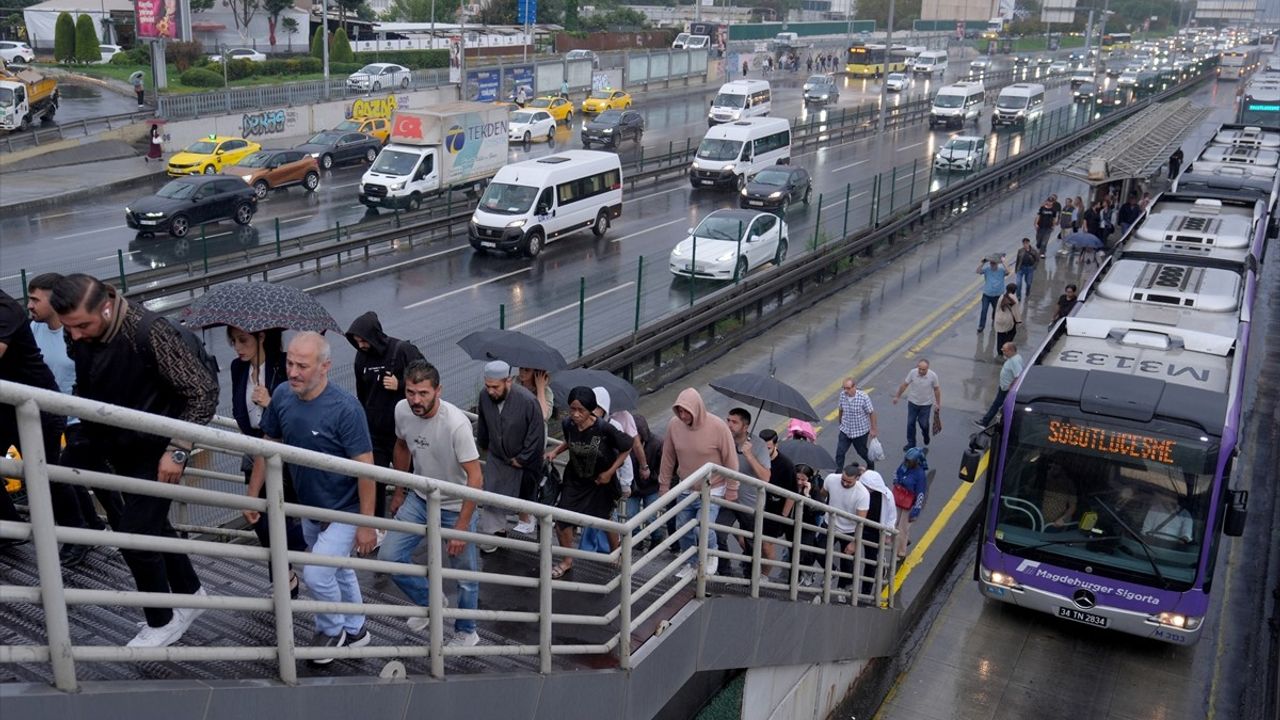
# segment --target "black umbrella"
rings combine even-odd
[[[459,340],[457,344],[475,360],[502,360],[514,367],[537,369],[553,372],[565,369],[568,363],[560,352],[542,341],[517,331],[491,328],[474,332]]]
[[[1094,234],[1086,232],[1076,232],[1064,238],[1063,242],[1068,245],[1073,245],[1081,248],[1099,250],[1105,248],[1105,243]]]
[[[729,397],[758,407],[780,415],[815,422],[821,420],[808,401],[794,388],[772,377],[754,373],[743,373],[727,376],[711,382],[710,387]]]
[[[833,456],[824,448],[814,443],[797,439],[783,440],[778,446],[779,453],[795,464],[806,464],[818,471],[832,471],[836,469],[836,462]]]
[[[567,407],[569,393],[572,388],[582,386],[593,388],[602,387],[608,391],[611,400],[610,412],[628,411],[635,410],[638,405],[638,390],[624,379],[605,371],[582,368],[577,368],[558,372],[551,376],[551,385],[558,403],[562,407]]]
[[[263,282],[243,282],[218,286],[197,299],[183,311],[181,322],[189,327],[200,328],[222,325],[234,326],[251,333],[271,329],[284,329],[323,332],[340,330],[338,324],[321,304],[302,290],[286,285]]]

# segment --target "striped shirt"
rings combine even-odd
[[[850,438],[854,438],[869,434],[871,428],[870,415],[874,412],[874,408],[868,395],[859,388],[852,397],[842,390],[839,394],[840,424],[840,432]]]

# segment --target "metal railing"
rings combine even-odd
[[[791,599],[893,607],[896,557],[891,551],[896,531],[731,470],[707,464],[681,481],[655,503],[625,522],[593,517],[432,479],[31,387],[0,380],[0,403],[15,406],[23,460],[0,458],[0,474],[22,477],[27,490],[31,522],[0,522],[0,538],[33,540],[40,586],[0,585],[0,603],[42,606],[46,644],[0,646],[0,663],[50,663],[56,688],[70,692],[78,688],[76,663],[124,661],[273,661],[280,681],[298,683],[297,661],[322,658],[428,658],[430,675],[443,678],[447,656],[537,656],[540,673],[551,672],[556,655],[609,655],[622,670],[632,667],[633,634],[686,589],[697,599],[707,598],[709,586],[742,586],[755,598],[765,589]],[[265,456],[267,499],[50,465],[44,454],[40,412],[93,418],[96,424],[188,440],[209,451]],[[63,528],[54,525],[50,481],[107,489],[229,509],[268,512],[271,548],[115,532]],[[272,572],[270,596],[189,595],[66,588],[59,559],[59,542],[213,556],[228,561],[269,562]],[[146,648],[72,644],[68,619],[73,607],[84,605],[187,608],[233,612],[272,612],[276,644]],[[424,525],[284,502],[283,471],[285,462],[403,487],[426,496],[427,519]],[[290,599],[289,563],[427,577],[431,608],[408,604],[366,604]],[[286,549],[287,518],[344,523],[426,537],[429,560],[425,566],[369,558],[324,556]],[[428,618],[427,642],[333,648],[294,646],[294,614],[349,613],[400,618]],[[534,516],[539,529],[534,541],[461,532],[441,525],[441,503],[452,498]],[[443,567],[441,544],[451,540],[495,544],[511,550],[537,553],[537,577]],[[445,647],[444,621],[458,618],[537,626],[537,644]],[[445,605],[442,580],[479,582],[480,586],[516,588],[528,595],[528,606],[517,610],[468,610]],[[607,555],[553,544],[557,522],[604,531],[616,537],[616,549]],[[613,564],[619,572],[603,584],[552,579],[556,558]],[[710,493],[713,475],[758,488],[754,509],[731,503]],[[558,613],[552,591],[615,601],[601,614]],[[713,505],[756,511],[752,530],[728,528],[710,520]],[[591,644],[557,640],[557,627],[605,627],[609,639]],[[746,579],[706,574],[711,557],[748,562],[753,570]],[[821,582],[807,587],[799,581],[805,551],[821,557]],[[712,531],[734,535],[750,551],[721,552],[708,542]],[[769,495],[795,502],[795,519],[765,512]],[[642,553],[637,545],[672,519],[677,530]],[[843,534],[809,520],[820,516],[844,518],[855,531]],[[786,537],[765,537],[761,526],[766,518],[789,527]],[[763,542],[791,550],[789,561],[763,558]],[[694,544],[664,556],[687,532],[697,535]],[[698,572],[684,578],[674,575],[683,564],[697,560]],[[863,540],[863,529],[878,530],[878,541]],[[770,568],[783,572],[783,578],[769,578]]]
[[[58,141],[63,139],[85,137],[103,130],[110,130],[119,127],[131,125],[141,120],[152,119],[155,115],[155,111],[145,110],[62,122],[46,127],[38,127],[24,132],[18,131],[6,133],[3,137],[3,151],[8,152]]]

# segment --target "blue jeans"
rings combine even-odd
[[[926,447],[930,442],[930,425],[932,405],[917,405],[908,401],[907,430],[907,443],[909,447],[916,447],[916,430],[918,426],[922,434],[923,442]]]
[[[412,564],[412,552],[426,540],[424,536],[401,532],[389,531],[383,541],[379,554],[379,560]],[[429,584],[425,577],[414,575],[393,575],[392,579],[409,600],[418,606],[429,607]],[[404,502],[395,515],[396,520],[425,526],[427,522],[426,503],[416,492],[408,491]],[[441,552],[450,568],[476,572],[480,569],[478,547],[473,543],[466,543],[461,554],[454,556]],[[459,580],[457,607],[461,609],[474,610],[478,608],[479,582]],[[442,509],[440,513],[441,528],[454,528],[460,515],[458,511]],[[454,628],[458,633],[470,633],[476,631],[476,621],[471,618],[456,618]],[[475,532],[478,513],[473,513],[468,531]]]
[[[660,496],[658,492],[654,492],[649,494],[643,495],[632,494],[626,501],[626,511],[628,519],[638,514],[645,508],[656,503]],[[653,542],[659,542],[665,538],[667,534],[664,526],[654,530],[649,536]]]
[[[852,447],[860,459],[866,463],[867,469],[874,469],[874,463],[868,459],[868,446],[869,432],[856,437],[849,437],[843,432],[839,432],[835,456],[836,464],[835,472],[842,472],[845,465],[845,460],[848,450]]]
[[[982,298],[981,310],[978,327],[978,331],[985,329],[986,321],[989,307],[993,322],[996,311],[1000,295],[988,295],[984,294],[980,297]]]
[[[690,520],[698,518],[701,508],[701,497],[696,493],[692,493],[696,496],[693,502],[677,514],[677,527],[682,526]],[[679,538],[679,548],[681,553],[696,545],[699,531],[696,526]],[[712,502],[709,508],[708,517],[710,523],[715,523],[721,506]],[[708,536],[708,549],[716,549],[717,534],[713,527]],[[696,566],[697,562],[696,553],[687,564]],[[684,493],[680,498],[682,502],[684,497],[690,493]]]
[[[1008,389],[1000,389],[997,393],[991,405],[986,413],[981,420],[982,425],[987,425],[993,420],[995,416],[1001,409],[1009,391]]]
[[[1025,266],[1018,269],[1016,273],[1016,280],[1018,288],[1017,295],[1020,301],[1029,294],[1032,283],[1035,266]]]
[[[361,591],[355,571],[350,568],[340,568],[305,564],[302,571],[303,579],[315,599],[330,602],[362,603]],[[349,557],[354,547],[357,528],[353,525],[337,523],[324,523],[308,519],[302,519],[303,537],[313,553],[326,556]],[[331,637],[339,636],[344,630],[351,635],[361,632],[365,623],[364,614],[315,613],[314,622],[317,631]]]

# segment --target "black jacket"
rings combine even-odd
[[[411,361],[424,359],[422,353],[411,343],[388,336],[383,330],[377,314],[369,311],[355,319],[344,335],[357,350],[354,366],[357,398],[365,410],[368,426],[375,445],[380,441],[393,443],[395,439],[394,407],[404,396],[404,372]],[[393,392],[384,388],[382,380],[388,373],[397,377],[400,389]],[[371,348],[366,352],[360,351],[354,337],[359,337],[369,342]]]
[[[237,358],[231,362],[230,367],[233,417],[242,433],[254,437],[263,437],[260,429],[252,427],[249,418],[246,390],[250,373],[250,363]],[[270,394],[280,385],[287,382],[286,361],[286,354],[282,352],[275,356],[268,358],[263,367],[262,375],[259,379]]]

